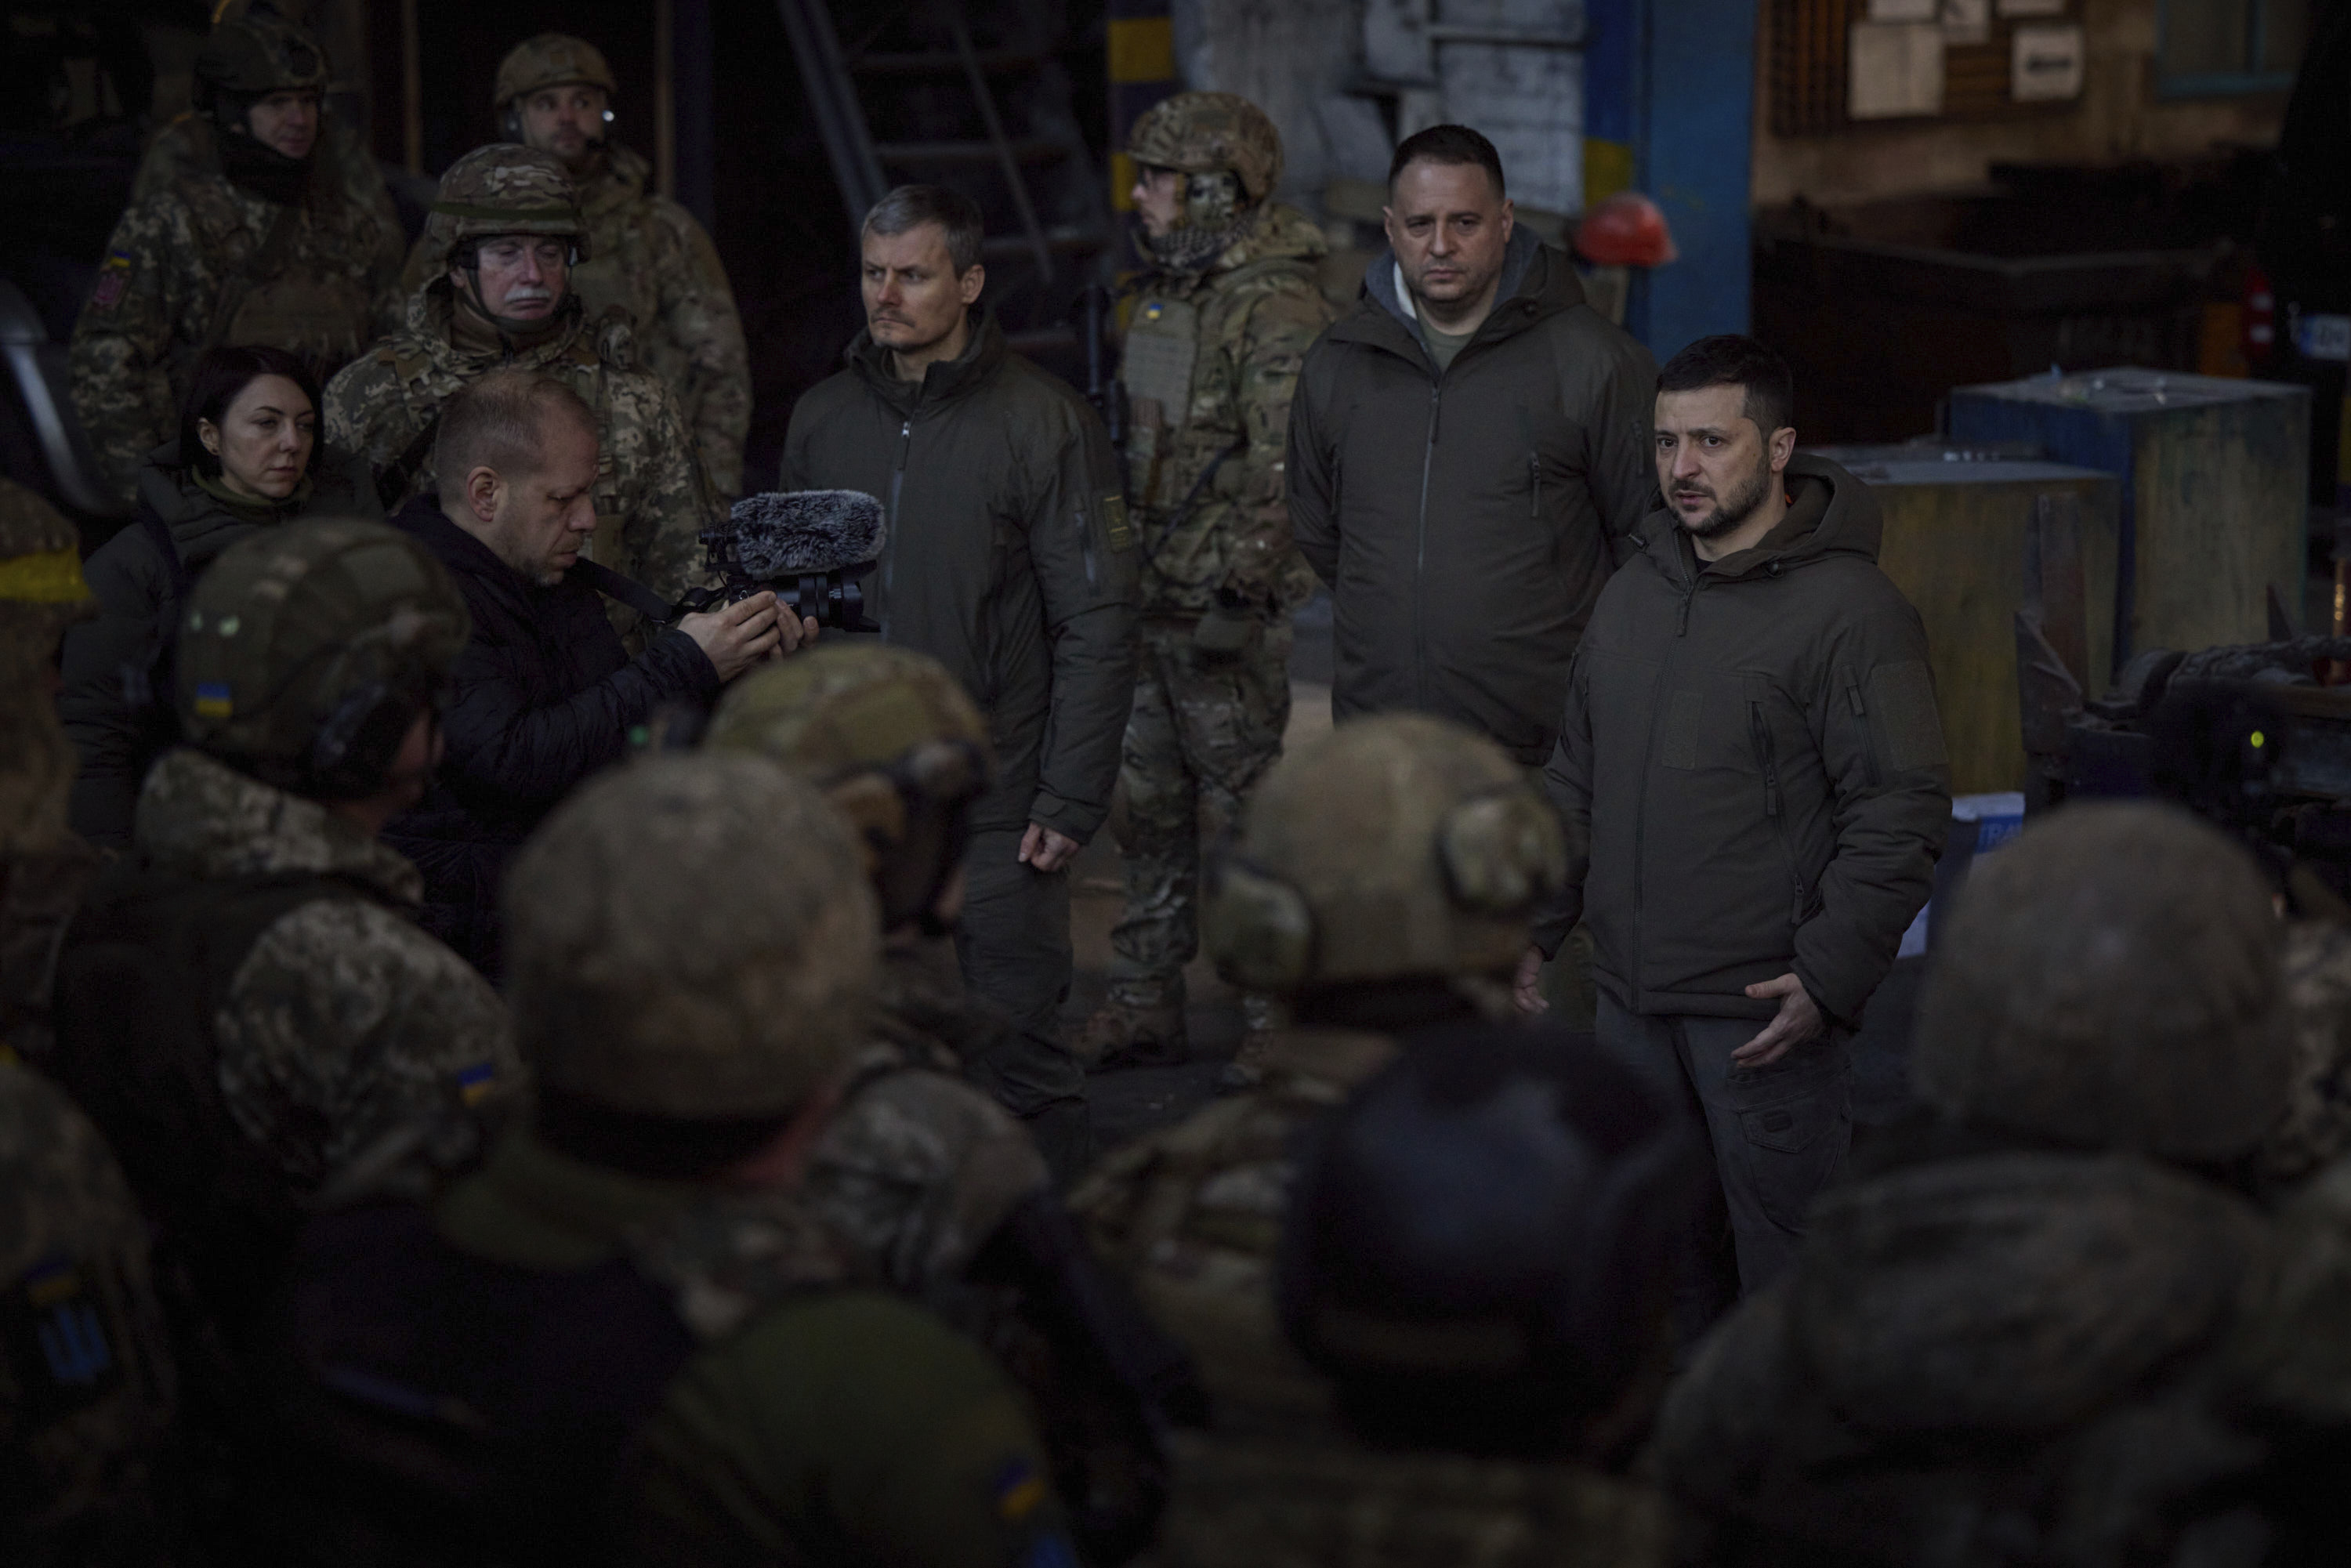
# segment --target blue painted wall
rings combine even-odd
[[[1676,262],[1634,280],[1626,324],[1662,361],[1697,337],[1749,329],[1750,284],[1750,188],[1757,0],[1589,0],[1586,63],[1586,200],[1596,200],[1626,183],[1615,171],[1629,168],[1630,184],[1660,203],[1680,255]]]

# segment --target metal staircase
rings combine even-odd
[[[1079,294],[1108,256],[1113,231],[1100,173],[1071,107],[1071,83],[1040,7],[1009,2],[977,16],[959,0],[910,0],[874,11],[865,6],[846,39],[828,0],[777,0],[788,37],[852,228],[893,183],[916,180],[935,181],[974,197],[988,220],[983,256],[990,269],[986,298],[1017,349],[1055,357],[1077,351],[1078,340],[1070,319]]]

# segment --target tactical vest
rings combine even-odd
[[[306,1228],[298,1244],[291,1307],[272,1343],[289,1354],[281,1403],[292,1450],[303,1456],[275,1534],[307,1543],[319,1564],[593,1564],[628,1558],[636,1437],[697,1345],[670,1295],[622,1258],[572,1270],[538,1270],[479,1258],[443,1240],[423,1207],[381,1203],[329,1215]]]
[[[300,357],[322,384],[365,349],[373,333],[372,302],[364,275],[318,272],[302,255],[298,241],[306,217],[303,209],[279,205],[264,239],[225,283],[211,314],[202,345],[264,345],[283,349]]]
[[[108,1137],[134,1191],[159,1224],[158,1249],[185,1264],[209,1314],[225,1325],[246,1321],[303,1218],[301,1197],[292,1178],[235,1120],[220,1085],[214,1021],[246,958],[266,930],[296,909],[322,899],[381,903],[381,895],[358,881],[311,873],[208,881],[131,860],[100,873],[65,938],[56,979],[56,1075]]]

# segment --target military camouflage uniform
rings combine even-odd
[[[292,910],[264,931],[236,972],[214,1023],[220,1085],[236,1124],[306,1187],[406,1120],[462,1112],[521,1084],[522,1071],[499,998],[470,967],[401,915],[371,900],[321,898]],[[296,873],[333,875],[364,884],[392,904],[414,904],[421,894],[418,873],[406,860],[312,802],[274,789],[193,750],[169,752],[150,772],[137,809],[136,844],[162,868],[205,878],[241,878]]]
[[[962,1080],[956,1041],[975,1043],[1008,1030],[1008,1019],[963,988],[950,940],[935,939],[920,949],[885,949],[881,980],[882,1039],[856,1061],[841,1103],[812,1155],[803,1194],[809,1205],[857,1254],[870,1276],[906,1292],[923,1296],[956,1279],[1021,1201],[1048,1187],[1048,1171],[1026,1129],[988,1095]]]
[[[570,384],[598,414],[599,458],[593,558],[672,600],[706,580],[698,535],[714,515],[693,444],[669,392],[655,376],[632,367],[631,333],[618,319],[592,325],[572,309],[561,329],[544,342],[508,356],[493,331],[458,308],[444,277],[410,298],[404,328],[340,373],[326,390],[323,439],[340,448],[362,453],[379,472],[402,456],[459,387],[491,370],[509,367],[546,371]],[[394,504],[437,486],[428,451]]]
[[[671,389],[714,489],[726,498],[742,494],[742,451],[753,405],[747,348],[732,290],[714,246],[699,224],[677,203],[648,193],[649,165],[629,148],[611,144],[579,183],[587,257],[571,272],[571,283],[591,321],[618,306],[632,318],[637,361]],[[411,252],[401,282],[411,294],[439,274],[441,263],[422,237]]]
[[[1196,901],[1201,807],[1218,823],[1234,823],[1243,797],[1278,757],[1290,710],[1290,611],[1301,596],[1285,503],[1283,472],[1289,406],[1304,354],[1332,317],[1316,281],[1315,263],[1327,249],[1319,230],[1293,209],[1274,202],[1242,215],[1231,242],[1196,271],[1162,270],[1147,277],[1133,307],[1121,370],[1133,411],[1128,453],[1130,494],[1144,548],[1141,667],[1120,768],[1127,808],[1124,915],[1114,928],[1113,1003],[1138,1009],[1181,1009],[1181,970],[1196,951]]]
[[[156,1460],[173,1417],[176,1378],[151,1275],[146,1220],[101,1136],[62,1092],[24,1067],[0,1060],[0,1452],[7,1453],[9,1475],[0,1492],[0,1560],[30,1567],[169,1561],[171,1530],[162,1506]]]
[[[130,193],[131,206],[174,187],[215,165],[211,120],[190,110],[176,116],[157,130],[146,146]],[[314,156],[326,172],[326,177],[351,204],[377,212],[398,232],[398,215],[380,165],[362,138],[323,106]],[[400,307],[409,290],[395,282],[381,299],[377,330],[387,331],[397,324]]]
[[[2293,1086],[2285,1114],[2264,1140],[2256,1161],[2261,1175],[2273,1181],[2289,1181],[2304,1177],[2351,1151],[2351,929],[2325,919],[2290,921],[2281,960],[2294,1055]]]
[[[204,348],[217,342],[263,342],[302,353],[329,373],[363,350],[396,286],[401,232],[389,208],[355,203],[318,178],[308,209],[281,207],[235,185],[214,164],[130,207],[112,231],[95,286],[77,322],[68,356],[75,404],[107,482],[126,498],[134,495],[139,466],[150,451],[173,433],[192,362]]]

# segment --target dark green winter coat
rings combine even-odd
[[[1744,997],[1744,987],[1793,971],[1829,1018],[1851,1025],[1890,967],[1904,931],[1925,902],[1949,822],[1949,773],[1920,617],[1876,564],[1883,524],[1868,487],[1830,461],[1799,455],[1787,469],[1788,515],[1759,546],[1703,564],[1673,514],[1660,508],[1644,524],[1642,551],[1604,589],[1574,663],[1559,743],[1545,773],[1546,788],[1569,825],[1570,891],[1536,934],[1549,953],[1580,915],[1595,934],[1594,981],[1629,1012],[1767,1018],[1778,1004]]]
[[[1486,734],[1531,768],[1550,755],[1574,647],[1603,585],[1656,493],[1649,439],[1656,368],[1646,350],[1587,305],[1572,263],[1520,228],[1511,237],[1493,312],[1441,373],[1427,350],[1385,250],[1369,267],[1361,300],[1309,350],[1290,414],[1289,511],[1296,545],[1335,597],[1334,717],[1405,708],[1437,714]]]
[[[1008,350],[993,318],[975,317],[969,346],[957,360],[931,364],[920,384],[897,381],[887,351],[862,331],[848,350],[848,367],[805,393],[793,412],[781,475],[785,489],[848,488],[874,494],[886,507],[888,540],[866,591],[883,640],[940,659],[987,716],[999,768],[998,783],[974,810],[975,831],[1018,829],[1033,821],[1083,843],[1105,819],[1133,695],[1136,660],[1138,561],[1108,439],[1093,412],[1071,388]]]

